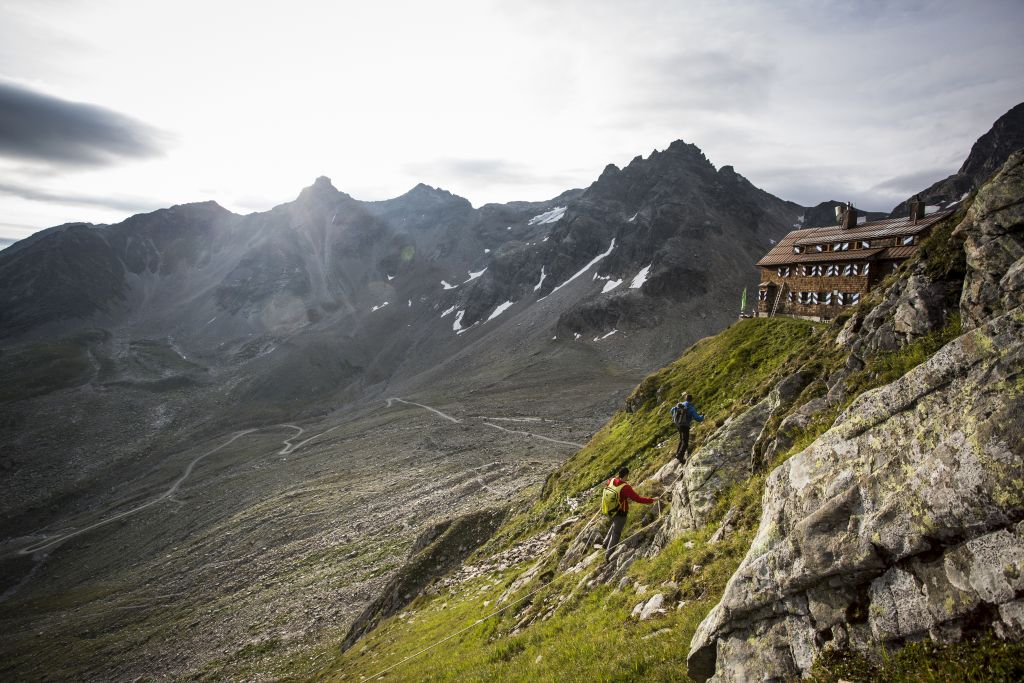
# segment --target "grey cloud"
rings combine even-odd
[[[7,248],[17,240],[6,238],[0,238],[0,251]]]
[[[4,182],[0,182],[0,195],[5,194],[32,201],[49,202],[68,205],[95,207],[126,211],[133,213],[154,210],[158,206],[153,202],[131,197],[97,196],[82,195],[71,193],[56,193],[45,190]]]
[[[167,136],[149,125],[109,109],[94,105],[73,102],[37,92],[16,84],[0,81],[0,155],[60,165],[83,166],[105,166],[122,159],[142,159],[161,155]]]

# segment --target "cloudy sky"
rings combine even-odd
[[[459,193],[478,206],[489,201],[540,200],[592,182],[608,162],[620,165],[680,138],[698,145],[716,166],[731,164],[758,186],[787,199],[810,205],[826,199],[851,200],[865,209],[884,210],[958,168],[975,140],[999,116],[1024,98],[1024,3],[1019,0],[807,2],[537,0],[272,2],[104,0],[6,0],[0,8],[0,242],[67,221],[115,222],[133,213],[208,198],[243,214],[290,200],[318,175],[329,175],[337,187],[362,200],[395,197],[421,181]]]

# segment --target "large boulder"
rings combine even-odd
[[[1024,543],[1017,525],[1024,517],[1024,306],[962,335],[899,380],[860,396],[817,441],[775,470],[767,480],[759,533],[720,600],[693,637],[688,662],[690,676],[697,681],[784,679],[806,673],[822,644],[867,649],[870,642],[898,643],[910,638],[957,639],[967,630],[991,627],[1010,634],[1020,629]]]
[[[1024,149],[1013,154],[992,181],[981,189],[962,223],[957,228],[953,236],[963,237],[968,269],[960,302],[961,317],[965,329],[976,327],[993,316],[1024,304]]]

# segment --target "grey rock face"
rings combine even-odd
[[[704,621],[694,637],[688,662],[691,677],[698,681],[784,678],[805,672],[813,660],[813,643],[831,640],[855,647],[873,638],[883,642],[910,637],[958,638],[963,629],[984,621],[984,607],[1006,615],[999,627],[1010,630],[1020,627],[1017,619],[1024,541],[1015,526],[1024,518],[1024,400],[1019,388],[1024,367],[1024,308],[1019,308],[955,340],[899,380],[860,396],[823,437],[774,471],[767,482],[760,530],[746,558],[729,582],[722,599]]]
[[[342,645],[342,649],[348,649],[361,637],[370,631],[383,619],[397,613],[415,597],[431,582],[457,567],[478,547],[488,540],[504,519],[507,511],[503,509],[486,509],[462,516],[429,529],[414,544],[413,553],[407,562],[391,580],[376,600],[367,607],[351,626]]]
[[[962,321],[966,330],[975,327],[990,318],[1024,303],[1024,149],[1011,156],[993,181],[980,190],[966,217],[954,234],[965,237],[964,247],[966,252],[968,269],[960,303]]]
[[[663,611],[663,606],[665,602],[664,594],[658,593],[648,600],[643,606],[639,613],[638,617],[640,621],[647,621]]]
[[[686,531],[701,527],[708,521],[707,517],[714,505],[718,495],[732,484],[748,477],[751,450],[772,412],[779,405],[768,397],[738,417],[731,420],[721,427],[707,443],[692,455],[683,468],[682,474],[671,489],[673,503],[667,529],[670,538],[677,537]]]
[[[925,275],[916,273],[893,284],[883,301],[869,312],[861,322],[858,334],[843,338],[850,343],[851,353],[861,357],[881,351],[894,350],[941,327],[946,318],[946,284],[934,282]]]

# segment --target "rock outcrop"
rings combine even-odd
[[[487,541],[505,518],[506,509],[485,509],[446,521],[427,529],[414,544],[409,559],[382,591],[379,597],[352,623],[341,649],[348,649],[362,636],[373,629],[383,619],[397,613],[414,598],[431,582],[458,567],[474,550]]]
[[[973,328],[994,315],[1024,304],[1024,197],[1021,192],[1024,182],[1024,149],[1011,156],[996,178],[979,192],[964,221],[954,234],[963,237],[968,269],[960,303],[961,315],[965,328]]]
[[[961,306],[966,332],[898,380],[859,396],[815,442],[771,473],[766,485],[760,529],[747,555],[693,639],[687,665],[693,680],[738,681],[794,678],[806,673],[823,647],[864,651],[923,638],[949,642],[991,628],[1005,637],[1021,637],[1024,574],[1024,312],[1014,274],[1021,269],[1020,215],[1024,190],[1020,172],[1023,155],[1014,155],[992,182],[985,186],[957,231],[969,255]],[[927,284],[907,280],[890,290],[876,321],[846,332],[847,341],[883,351],[935,327],[941,318],[912,303],[926,300]],[[897,311],[909,307],[914,313],[902,316]],[[830,394],[842,381],[830,382]]]

